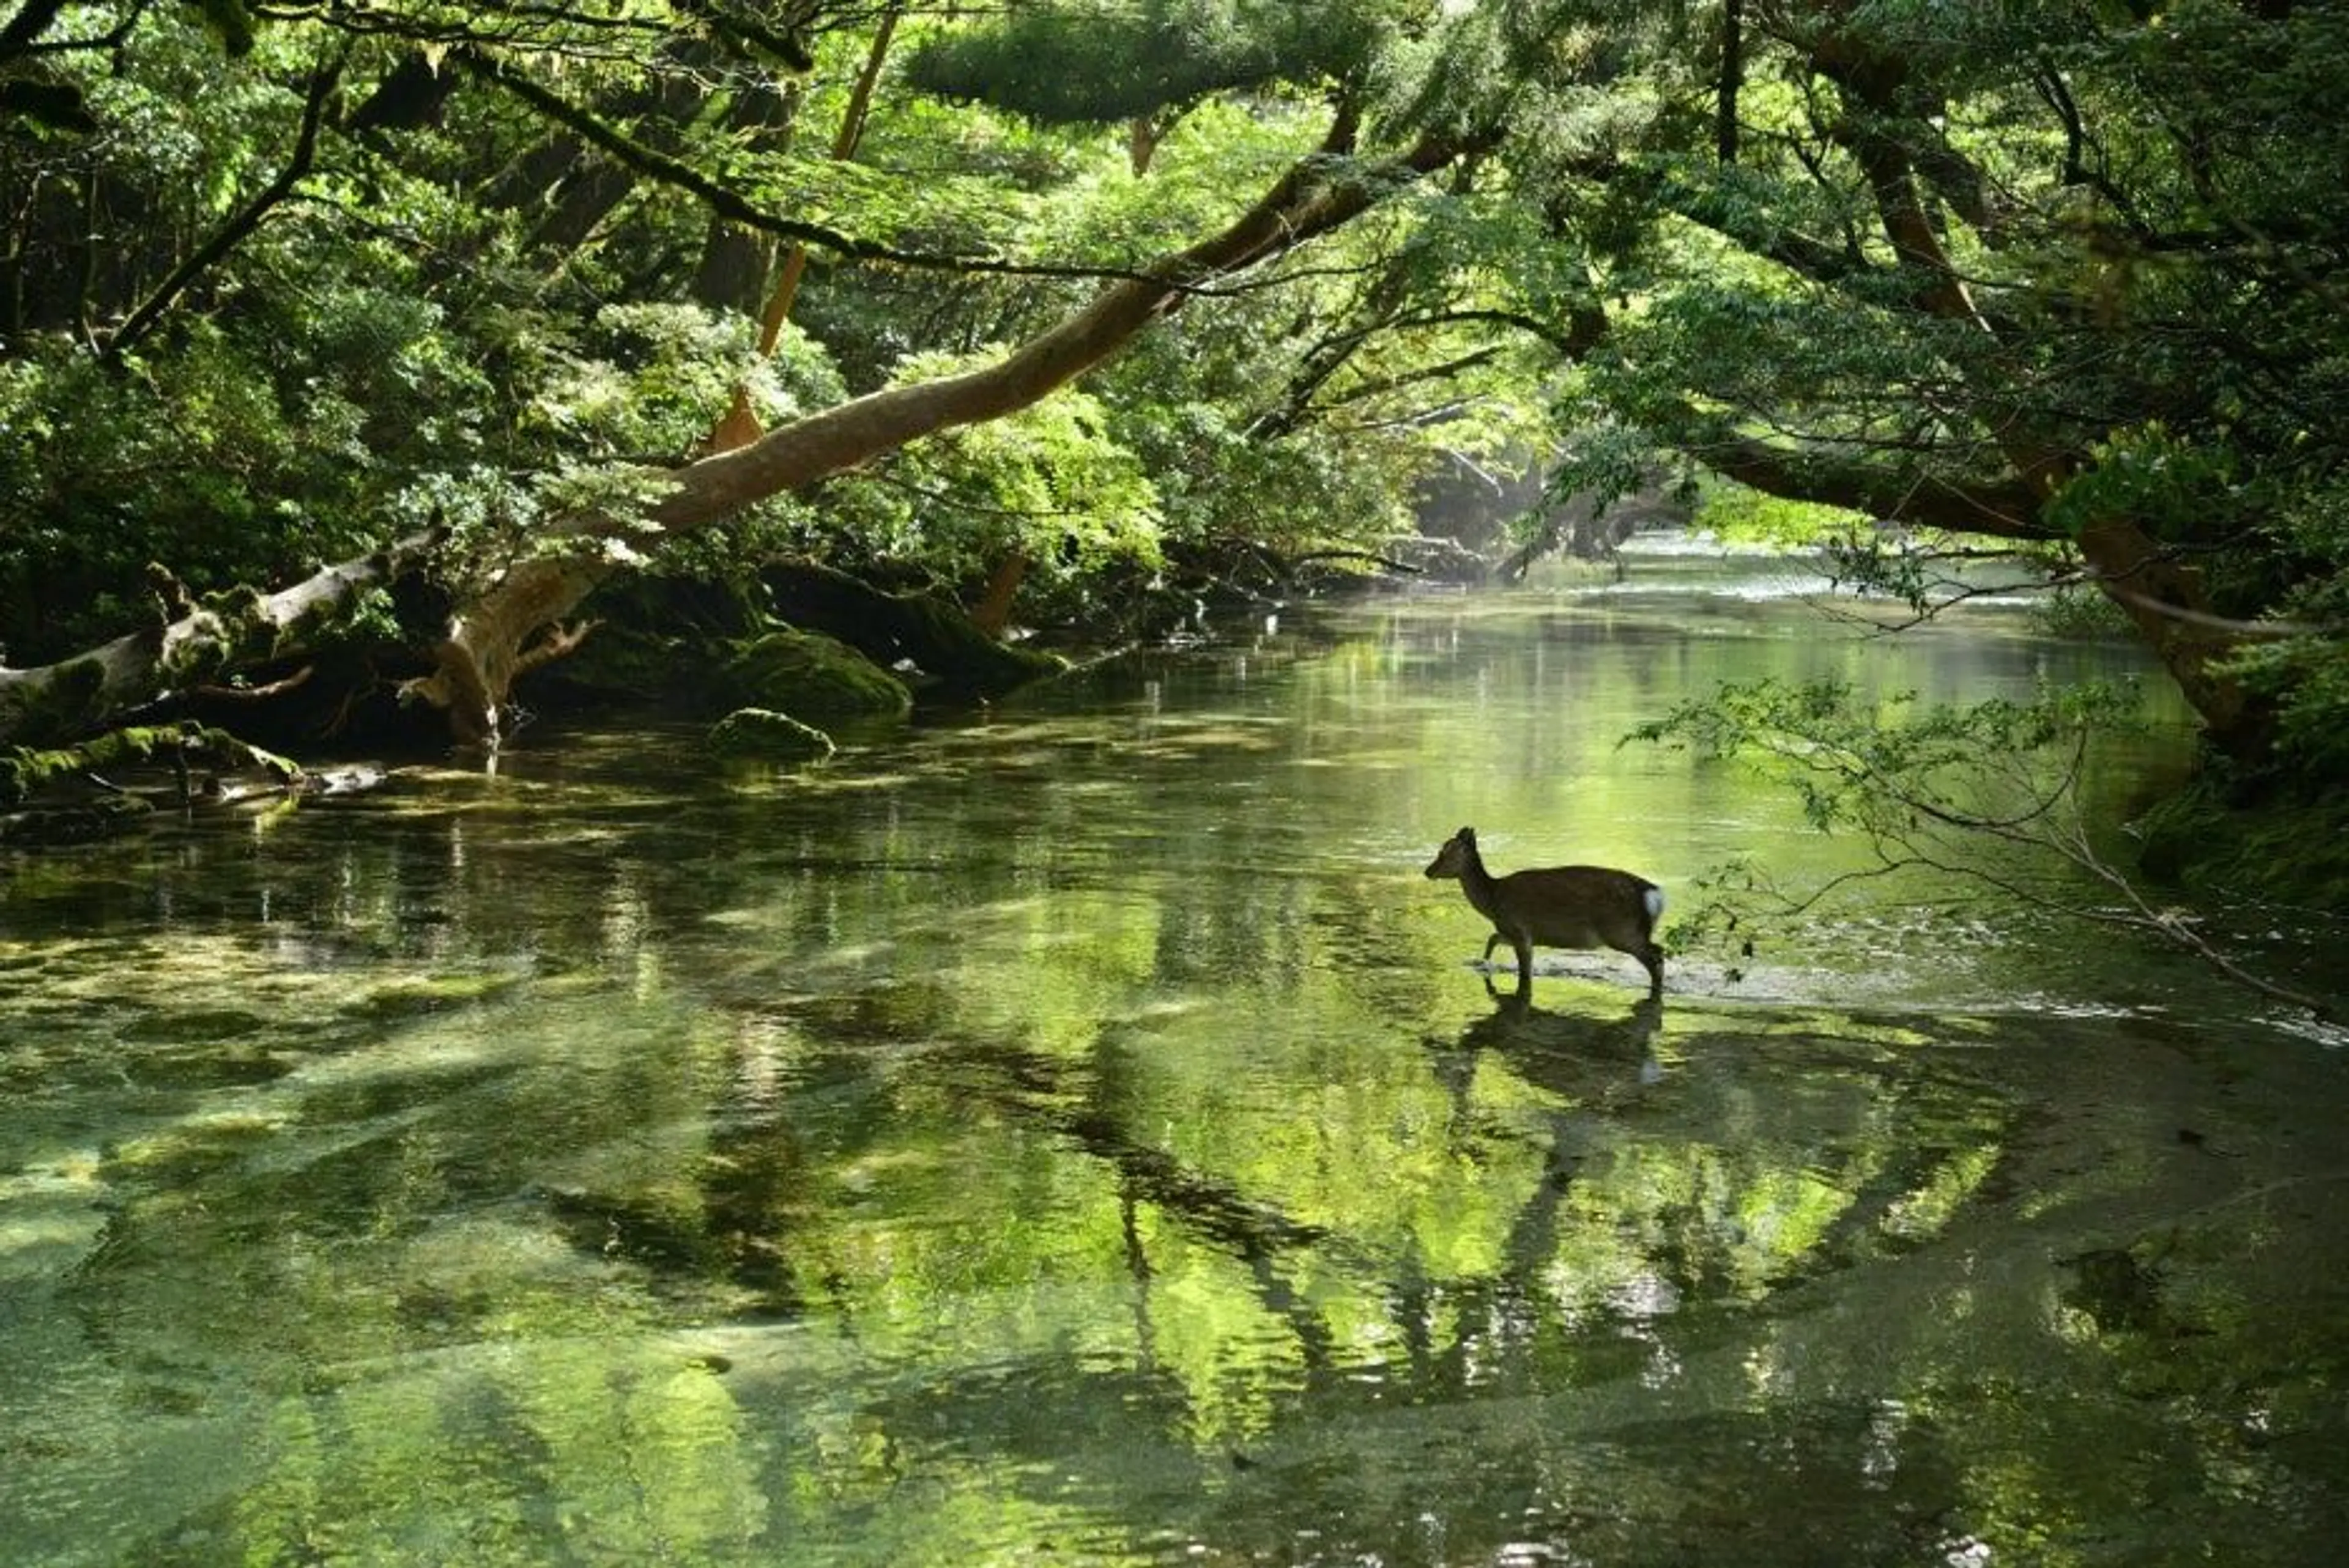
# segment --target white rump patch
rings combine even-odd
[[[1651,923],[1661,915],[1665,906],[1665,895],[1661,888],[1651,886],[1645,890],[1642,896],[1649,918]]]

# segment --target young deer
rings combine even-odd
[[[1530,995],[1533,947],[1537,944],[1571,949],[1609,948],[1636,957],[1649,972],[1651,997],[1662,992],[1662,953],[1651,936],[1665,903],[1659,887],[1629,872],[1602,867],[1578,866],[1523,870],[1495,879],[1483,864],[1473,829],[1464,827],[1443,845],[1423,873],[1430,879],[1459,879],[1468,902],[1495,927],[1484,953],[1488,961],[1495,946],[1505,942],[1516,951],[1519,995]]]

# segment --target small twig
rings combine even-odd
[[[257,702],[280,696],[304,686],[315,674],[315,665],[305,665],[291,675],[266,685],[247,687],[213,685],[200,685],[191,688],[191,695],[210,700],[227,702]]]

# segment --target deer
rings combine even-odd
[[[1534,945],[1575,949],[1609,948],[1635,957],[1649,973],[1651,998],[1662,995],[1662,952],[1651,934],[1666,902],[1661,889],[1640,876],[1617,869],[1581,865],[1522,870],[1496,878],[1488,871],[1480,855],[1473,828],[1464,827],[1443,845],[1423,872],[1429,880],[1457,879],[1469,903],[1495,926],[1483,955],[1489,962],[1495,946],[1506,942],[1516,954],[1519,997],[1530,996]]]

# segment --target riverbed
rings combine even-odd
[[[1966,887],[1874,881],[1735,944],[1675,950],[1660,1005],[1622,954],[1542,953],[1528,1005],[1457,886],[1420,873],[1445,836],[1473,824],[1495,870],[1580,861],[1633,869],[1666,890],[1665,942],[1733,861],[1799,886],[1848,868],[1860,847],[1807,831],[1795,801],[1751,770],[1622,738],[1679,701],[1763,675],[1963,702],[2085,677],[2144,680],[2144,732],[2098,772],[2114,802],[2185,756],[2183,720],[2129,647],[2047,637],[2019,607],[1985,602],[1914,633],[1823,613],[1806,562],[1646,543],[1614,573],[1264,614],[1196,647],[1111,662],[1000,705],[854,735],[819,769],[712,769],[686,725],[529,728],[493,768],[403,765],[372,795],[198,816],[115,844],[0,861],[0,1556],[16,1565],[281,1563],[2331,1564],[2349,1533],[2349,1089],[2341,1037],[2143,934],[2069,922]],[[2330,935],[2246,926],[2280,955]]]

